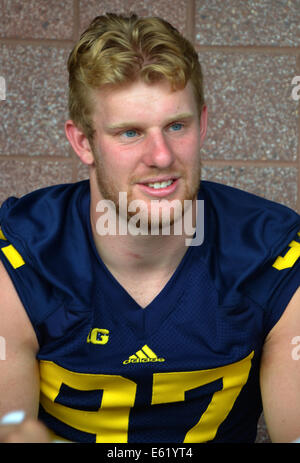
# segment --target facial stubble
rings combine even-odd
[[[94,160],[95,164],[95,170],[98,189],[102,198],[111,201],[115,206],[118,219],[126,220],[127,224],[131,218],[139,212],[139,208],[134,212],[127,210],[127,217],[120,217],[120,213],[124,210],[120,207],[119,196],[120,191],[115,188],[114,187],[113,181],[105,171],[106,170],[103,161],[102,156],[97,153],[95,149],[93,149]],[[190,182],[187,178],[186,174],[180,176],[180,181],[183,182],[184,188],[184,194],[181,203],[180,213],[178,215],[173,209],[170,215],[170,226],[174,225],[175,221],[182,219],[185,211],[184,206],[184,200],[192,201],[196,199],[200,187],[201,177],[201,164],[200,155],[198,155],[196,166],[192,169]],[[152,171],[148,173],[148,177],[153,176],[168,175],[172,176],[172,172],[164,171],[156,169],[156,171]],[[133,198],[132,186],[136,183],[134,182],[129,183],[130,188],[127,192],[127,204],[129,205],[133,200],[138,198]],[[157,200],[150,204],[150,211],[148,210],[148,227],[149,233],[153,225],[153,220],[151,220],[151,205],[154,204],[157,208]],[[160,214],[158,227],[160,231],[163,227],[163,220]]]

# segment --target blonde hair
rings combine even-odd
[[[105,15],[96,17],[91,23],[71,52],[68,60],[69,82],[69,109],[70,117],[79,128],[83,131],[91,142],[93,138],[94,130],[92,122],[93,105],[91,90],[100,88],[108,85],[117,86],[131,82],[139,78],[148,83],[153,83],[166,78],[174,90],[183,89],[190,79],[193,87],[198,109],[200,115],[204,104],[202,71],[196,51],[190,42],[186,39],[170,24],[164,20],[156,17],[140,18],[134,13],[130,17],[108,13]]]

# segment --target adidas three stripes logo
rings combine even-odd
[[[144,345],[141,349],[134,354],[130,356],[127,360],[123,361],[123,364],[136,363],[160,362],[164,362],[165,360],[164,358],[160,358],[146,345]]]

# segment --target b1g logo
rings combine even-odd
[[[94,328],[90,330],[90,331],[87,338],[87,343],[98,344],[103,345],[107,343],[109,339],[109,330],[106,329]]]

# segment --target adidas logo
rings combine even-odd
[[[127,360],[123,361],[123,364],[136,363],[140,363],[159,362],[163,362],[166,360],[163,358],[158,358],[156,354],[146,345],[145,344],[142,348],[133,355],[130,356]]]

